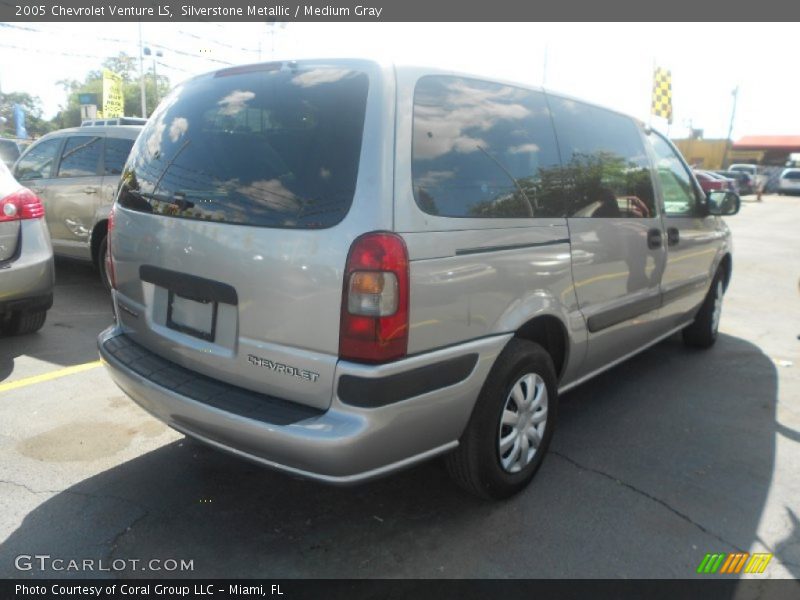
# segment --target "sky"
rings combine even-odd
[[[364,57],[445,68],[544,87],[626,112],[677,138],[687,136],[690,127],[703,129],[705,138],[727,137],[733,106],[733,89],[739,88],[732,138],[748,135],[800,135],[800,78],[796,77],[797,25],[789,23],[619,23],[291,23],[275,26],[254,22],[248,23],[143,23],[141,32],[144,45],[157,44],[164,53],[157,66],[159,74],[167,75],[173,85],[191,76],[235,64],[290,58]],[[41,97],[46,118],[52,117],[66,100],[57,80],[69,78],[82,80],[87,71],[99,68],[103,58],[123,52],[139,57],[139,25],[135,23],[0,23],[0,89],[5,92],[22,91]],[[657,65],[672,71],[674,120],[669,127],[664,119],[649,116],[653,66]],[[152,69],[152,60],[145,57],[145,69]]]

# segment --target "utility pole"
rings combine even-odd
[[[722,162],[722,168],[726,169],[728,165],[728,156],[731,145],[731,141],[732,129],[733,129],[738,97],[739,86],[737,85],[732,92],[733,99],[733,103],[731,115],[728,132],[727,134],[725,150]]]
[[[548,44],[545,42],[543,61],[542,83],[542,87],[546,86],[546,80],[548,64]]]
[[[155,102],[154,109],[158,105],[159,97],[158,99],[157,76],[157,70],[156,66],[157,62],[157,58],[163,57],[163,54],[161,50],[153,50],[149,47],[144,47],[143,52],[145,56],[152,56],[153,64],[154,93],[154,98]]]
[[[145,78],[143,62],[143,52],[142,29],[142,25],[140,20],[139,25],[139,47],[140,69],[140,85],[141,101],[142,117],[147,118],[145,83]]]

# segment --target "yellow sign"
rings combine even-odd
[[[102,115],[106,118],[124,117],[124,106],[123,83],[121,76],[105,68],[103,74],[103,102]]]

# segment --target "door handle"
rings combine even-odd
[[[667,229],[667,236],[668,246],[673,246],[678,244],[680,240],[679,230],[675,227],[671,227]]]
[[[84,188],[84,193],[88,194],[92,194],[97,193],[97,188],[93,186],[88,186]]]
[[[647,236],[647,242],[648,248],[652,250],[660,248],[662,245],[662,233],[660,229],[655,228],[648,231]]]

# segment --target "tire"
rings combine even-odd
[[[12,314],[8,320],[2,327],[2,333],[9,335],[21,335],[35,332],[42,328],[45,322],[47,311],[17,311]]]
[[[709,290],[692,324],[683,329],[683,341],[688,346],[698,348],[709,348],[714,345],[718,336],[718,329],[722,308],[722,303],[724,295],[724,286],[722,274],[719,270],[713,279]]]
[[[550,356],[539,344],[515,338],[509,343],[497,359],[482,389],[457,449],[445,457],[445,464],[451,477],[463,488],[474,495],[489,499],[502,499],[514,495],[527,486],[541,465],[555,427],[558,400],[555,370]],[[526,420],[521,424],[513,421],[513,412],[522,412]],[[533,448],[532,439],[527,433],[533,428],[539,445]],[[511,446],[507,440],[505,452],[501,448],[501,439],[514,440]],[[514,392],[528,407],[518,405]],[[528,453],[523,461],[523,447],[528,445]]]
[[[106,259],[108,250],[107,240],[108,241],[107,235],[104,235],[98,248],[97,265],[101,279],[107,291],[110,292],[112,288],[107,269]]]

